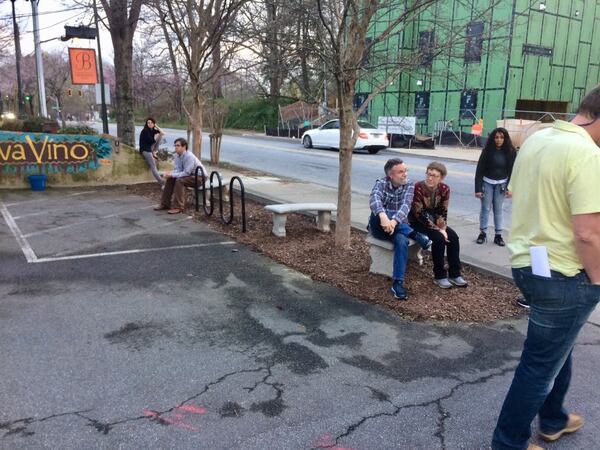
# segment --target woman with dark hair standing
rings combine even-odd
[[[503,224],[502,209],[505,196],[510,198],[511,194],[507,188],[516,156],[516,151],[512,144],[510,137],[506,129],[502,128],[496,128],[489,134],[485,147],[480,156],[477,166],[475,178],[475,196],[481,200],[480,223],[480,233],[477,239],[477,244],[482,244],[487,241],[487,230],[490,210],[493,209],[495,231],[494,244],[501,246],[506,246],[502,236]]]
[[[166,133],[159,129],[154,119],[150,117],[146,119],[144,127],[141,132],[139,138],[139,149],[140,153],[144,158],[151,170],[153,175],[159,184],[163,185],[164,181],[159,173],[157,169],[155,152],[160,142],[164,137]]]

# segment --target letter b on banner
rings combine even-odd
[[[96,66],[96,55],[94,49],[84,48],[69,48],[69,55],[71,72],[72,84],[77,85],[82,85],[97,84],[98,82]]]

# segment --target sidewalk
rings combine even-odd
[[[249,196],[263,203],[295,203],[318,202],[331,202],[337,204],[337,189],[311,183],[292,180],[271,176],[243,176],[246,192]],[[512,280],[507,248],[499,247],[489,242],[483,245],[477,245],[474,240],[479,233],[479,223],[459,217],[450,217],[449,223],[461,237],[461,259],[466,263],[481,271],[494,274]],[[360,231],[366,231],[367,222],[370,212],[368,201],[368,195],[353,193],[351,217],[353,227]],[[228,179],[235,174],[232,170],[218,168],[219,172]],[[207,170],[215,170],[208,165]],[[417,150],[421,151],[432,151],[430,150]]]

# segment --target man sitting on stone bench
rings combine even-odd
[[[414,193],[414,185],[408,180],[408,170],[406,164],[400,159],[395,158],[387,161],[384,167],[385,177],[378,179],[373,188],[369,199],[371,214],[369,221],[369,229],[371,234],[378,239],[394,242],[393,277],[391,291],[396,299],[407,300],[407,295],[404,285],[404,279],[408,257],[408,238],[415,239],[423,249],[429,248],[431,242],[427,236],[416,232],[408,225],[407,218],[411,209]]]

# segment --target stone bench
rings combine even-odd
[[[368,234],[366,241],[369,245],[369,253],[371,260],[370,271],[371,273],[387,275],[387,276],[392,277],[393,265],[393,254],[394,244],[389,241],[377,239],[370,234]],[[409,260],[417,261],[419,265],[423,265],[423,251],[416,241],[409,239]]]
[[[321,231],[326,232],[330,231],[331,212],[337,211],[337,206],[332,203],[293,203],[289,204],[266,205],[265,209],[273,213],[273,224],[272,233],[279,237],[286,237],[286,232],[285,227],[287,219],[287,214],[306,211],[315,211],[319,214],[316,219],[317,228]]]

